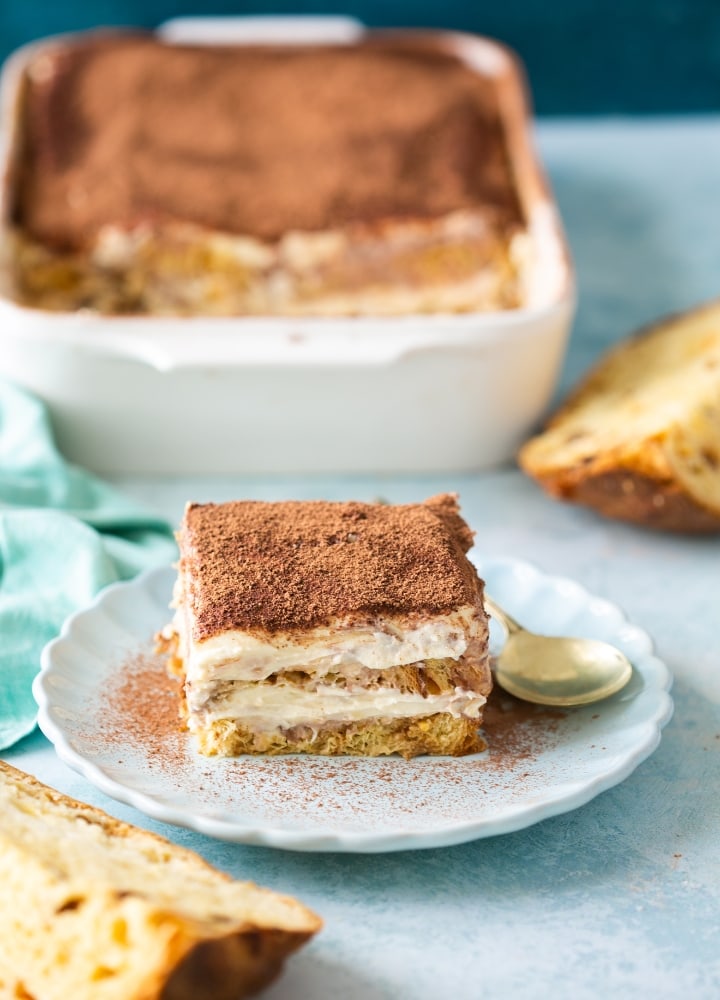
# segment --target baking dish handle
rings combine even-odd
[[[355,18],[340,16],[229,16],[225,17],[185,17],[168,20],[158,27],[157,33],[164,41],[181,44],[185,43],[213,45],[238,43],[249,44],[347,44],[357,41],[365,31],[363,24]]]

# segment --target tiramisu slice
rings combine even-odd
[[[442,495],[418,504],[396,506],[350,502],[237,502],[188,506],[178,535],[180,556],[173,625],[166,630],[163,645],[170,654],[171,668],[183,674],[186,721],[203,754],[290,753],[377,755],[467,754],[484,748],[478,729],[491,683],[488,650],[488,627],[482,599],[483,585],[465,554],[472,544],[472,533],[461,517],[454,496]]]
[[[148,34],[94,33],[45,44],[28,61],[19,107],[12,222],[15,293],[26,304],[57,310],[89,308],[109,313],[232,315],[378,315],[506,309],[522,306],[529,238],[511,157],[498,77],[471,67],[444,45],[425,38],[374,37],[346,46],[206,46],[169,44]]]

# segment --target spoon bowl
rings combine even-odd
[[[586,705],[606,698],[620,691],[629,681],[633,672],[632,664],[618,649],[608,643],[594,639],[542,636],[525,629],[486,595],[485,608],[502,626],[506,633],[506,641],[496,661],[495,679],[499,686],[520,699],[539,704],[564,707]]]

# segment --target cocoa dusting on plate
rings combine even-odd
[[[185,758],[188,739],[179,716],[181,681],[168,675],[163,658],[153,653],[139,652],[120,666],[111,683],[103,693],[100,710],[96,716],[98,727],[93,739],[98,748],[103,742],[108,749],[142,745],[146,748],[149,758],[163,767],[180,766]]]
[[[141,753],[147,770],[161,773],[168,786],[197,788],[204,805],[226,808],[254,793],[268,817],[281,817],[287,812],[302,814],[304,809],[331,817],[342,812],[364,814],[370,801],[384,800],[392,811],[402,814],[440,807],[444,815],[462,814],[463,802],[471,785],[473,798],[492,788],[520,786],[528,782],[533,761],[558,743],[560,722],[567,716],[564,711],[525,704],[496,689],[487,705],[483,730],[490,748],[484,753],[464,758],[426,757],[405,761],[399,758],[242,757],[236,758],[205,758],[198,754],[179,717],[179,681],[167,675],[163,656],[142,650],[121,664],[111,683],[104,690],[94,732],[86,734],[95,751],[111,757],[120,765],[129,747]],[[405,792],[409,781],[415,794],[410,802]]]
[[[556,737],[559,723],[567,717],[567,712],[560,709],[530,704],[517,699],[495,687],[485,708],[482,728],[491,750],[487,763],[497,768],[515,765],[534,758]]]

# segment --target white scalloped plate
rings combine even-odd
[[[155,818],[226,840],[299,850],[372,852],[444,846],[513,831],[582,805],[628,776],[658,745],[661,728],[672,715],[669,671],[653,654],[649,635],[627,622],[617,606],[593,596],[571,580],[550,577],[520,560],[478,560],[479,570],[496,599],[528,627],[541,632],[592,636],[617,644],[635,664],[634,678],[623,692],[597,705],[565,712],[532,709],[504,696],[497,696],[486,731],[490,750],[464,758],[422,757],[407,761],[396,758],[245,757],[230,759],[201,757],[175,723],[175,696],[158,657],[152,653],[152,634],[166,623],[174,573],[169,567],[149,572],[131,582],[108,587],[89,608],[70,617],[59,638],[47,645],[34,687],[41,727],[62,759],[107,794]]]

